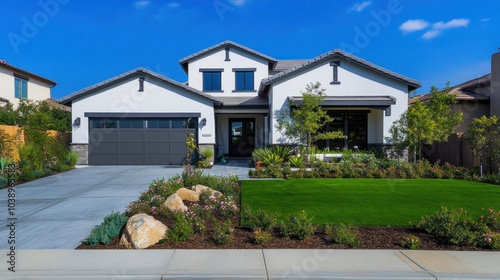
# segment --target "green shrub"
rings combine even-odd
[[[467,214],[467,212],[463,209],[451,210],[450,212],[444,205],[439,211],[432,215],[427,216],[420,221],[416,226],[418,228],[443,238],[448,243],[454,245],[470,245],[474,244],[476,237],[475,231],[479,230],[481,226],[473,221]]]
[[[209,162],[205,160],[201,160],[197,162],[197,167],[200,168],[208,168],[210,166],[210,162]]]
[[[67,165],[72,167],[75,166],[79,158],[79,154],[73,151],[69,151],[67,155]]]
[[[127,221],[127,217],[123,214],[119,212],[113,212],[105,217],[103,223],[97,226],[93,227],[90,234],[88,238],[83,240],[82,243],[93,246],[100,244],[104,244],[105,245],[109,244],[112,239],[119,235],[120,231]]]
[[[489,249],[493,249],[495,250],[500,249],[500,233],[494,233],[490,231],[488,231],[484,233],[479,235],[478,238],[477,245],[483,248]]]
[[[252,153],[252,160],[254,163],[259,162],[263,162],[265,156],[270,152],[269,149],[265,148],[256,148]]]
[[[298,215],[290,215],[284,219],[280,224],[280,230],[282,235],[288,238],[296,239],[301,240],[305,239],[315,232],[312,221],[313,218],[309,218],[304,210]]]
[[[291,151],[289,147],[287,146],[275,145],[270,147],[271,153],[276,155],[283,159],[283,161],[288,161],[290,156],[291,156]]]
[[[483,208],[482,210],[487,212],[486,214],[481,216],[480,218],[480,222],[484,224],[490,228],[491,229],[498,231],[500,231],[500,211],[495,211],[494,209],[490,208],[486,210]]]
[[[213,231],[211,235],[212,239],[216,245],[224,245],[232,242],[234,238],[234,229],[231,220],[226,220],[225,222],[221,223],[218,221],[214,219],[214,222],[213,220],[215,226]]]
[[[500,185],[500,173],[493,173],[486,175],[482,177],[481,177],[480,181],[483,182],[493,184]]]
[[[420,240],[417,236],[411,235],[404,237],[401,243],[402,246],[407,249],[415,250],[419,249],[421,245],[421,241]]]
[[[273,165],[277,166],[281,165],[284,161],[284,160],[280,155],[272,153],[270,153],[264,157],[263,161],[266,166],[270,166]]]
[[[152,207],[147,202],[139,200],[131,203],[127,206],[127,211],[126,209],[125,214],[129,217],[131,217],[137,214],[142,213],[151,213]]]
[[[332,240],[336,243],[343,244],[353,248],[357,247],[359,244],[358,234],[358,230],[357,227],[351,226],[347,226],[343,224],[339,224],[339,225],[335,227],[332,233]]]
[[[299,168],[304,166],[306,159],[304,157],[300,156],[293,156],[289,158],[289,162],[292,167]]]
[[[186,213],[178,211],[173,213],[175,223],[173,228],[172,228],[166,232],[165,239],[171,242],[181,242],[186,240],[194,235],[194,232],[192,224],[190,220],[190,217],[186,215]]]
[[[253,232],[259,228],[265,231],[269,231],[273,229],[277,222],[277,214],[270,214],[265,211],[260,209],[253,211],[250,206],[244,204],[242,211],[241,210],[242,224],[248,226]]]
[[[264,244],[269,242],[272,238],[272,236],[270,232],[262,230],[263,229],[257,228],[253,233],[253,240],[255,244]]]

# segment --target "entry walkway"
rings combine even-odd
[[[165,279],[323,279],[500,279],[500,252],[401,251],[397,250],[266,250],[109,250],[105,251],[93,250],[26,250],[16,252],[16,273],[8,271],[7,251],[0,251],[0,279]]]

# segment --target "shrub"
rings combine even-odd
[[[490,228],[494,230],[500,230],[500,211],[496,211],[490,207],[487,211],[483,208],[482,210],[487,212],[487,214],[481,216],[480,218],[480,222],[484,224]]]
[[[224,245],[229,243],[233,241],[234,237],[234,228],[233,228],[231,220],[226,220],[225,222],[221,223],[214,219],[214,221],[215,227],[211,235],[212,239],[216,245]]]
[[[495,250],[500,249],[500,233],[492,233],[491,231],[487,231],[479,236],[478,239],[478,243],[477,241],[478,246],[483,247],[481,248],[493,249]]]
[[[205,223],[205,219],[201,216],[190,210],[185,213],[187,219],[189,219],[192,225],[193,231],[196,233],[201,234],[205,233],[206,229]]]
[[[332,235],[332,240],[336,243],[343,244],[353,248],[357,247],[359,244],[358,234],[358,230],[357,227],[351,226],[347,226],[343,224],[340,224],[334,228]]]
[[[481,177],[480,181],[483,182],[487,183],[500,185],[500,173],[493,173],[486,175],[482,177]]]
[[[264,164],[267,166],[275,165],[278,166],[282,164],[284,160],[280,155],[272,153],[271,153],[267,155],[266,155],[263,160]]]
[[[415,250],[419,249],[421,245],[421,241],[420,240],[417,236],[411,235],[404,237],[401,243],[402,246],[407,249]]]
[[[268,242],[272,239],[272,236],[270,232],[266,231],[263,231],[260,227],[253,232],[253,240],[255,244],[264,244]]]
[[[288,161],[290,156],[291,156],[291,151],[289,147],[287,146],[276,145],[270,147],[271,153],[276,155],[283,159],[283,161]]]
[[[293,156],[289,158],[289,162],[292,167],[294,167],[299,168],[304,166],[306,159],[304,157],[300,156]]]
[[[312,222],[313,218],[309,218],[304,210],[298,215],[289,215],[285,220],[281,222],[280,227],[281,234],[286,237],[301,240],[305,239],[314,233],[314,228]]]
[[[210,162],[209,162],[205,160],[202,160],[197,162],[197,167],[200,168],[208,168],[210,166]]]
[[[139,200],[140,201],[133,202],[128,205],[126,210],[125,213],[128,217],[141,213],[150,213],[152,207],[147,202]]]
[[[244,205],[241,213],[242,219],[242,223],[247,226],[253,231],[254,231],[260,228],[265,231],[269,231],[273,229],[277,222],[277,214],[270,214],[265,211],[260,209],[253,211],[250,206]]]
[[[195,234],[194,232],[192,224],[190,220],[190,216],[183,212],[178,211],[173,213],[175,223],[173,228],[172,228],[166,232],[165,239],[171,242],[181,242],[186,240]]]
[[[474,232],[480,229],[480,225],[471,220],[464,209],[453,210],[449,211],[446,207],[442,206],[440,210],[434,214],[422,219],[416,226],[418,228],[443,238],[448,243],[454,245],[470,245],[475,242],[476,236]]]
[[[100,244],[104,244],[105,245],[109,244],[112,239],[119,235],[120,231],[127,221],[127,217],[123,214],[116,212],[117,213],[112,212],[112,213],[105,217],[103,223],[97,226],[93,227],[89,236],[87,239],[82,240],[82,243],[93,246]]]
[[[67,165],[71,166],[75,166],[79,158],[79,154],[73,151],[69,151],[67,155]]]

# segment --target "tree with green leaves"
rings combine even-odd
[[[403,114],[399,120],[395,121],[390,129],[391,136],[391,140],[397,150],[408,149],[409,154],[413,157],[414,161],[418,158],[422,159],[422,149],[424,144],[432,144],[436,142],[447,141],[448,137],[454,132],[454,128],[462,122],[462,112],[453,112],[452,107],[457,102],[455,95],[449,94],[450,88],[448,83],[446,87],[440,90],[436,87],[432,86],[428,101],[424,102],[417,101]]]
[[[321,104],[325,97],[325,89],[321,88],[321,84],[319,82],[307,84],[305,92],[301,92],[302,96],[302,105],[294,106],[289,102],[288,108],[276,112],[277,118],[277,123],[275,127],[286,137],[295,142],[306,143],[308,149],[308,153],[310,154],[313,143],[319,140],[330,140],[344,138],[344,134],[340,131],[325,132],[321,130],[326,124],[333,121],[326,111],[322,109]]]
[[[477,118],[473,120],[463,138],[471,149],[474,159],[474,165],[480,167],[481,177],[483,172],[483,164],[486,155],[488,157],[490,164],[491,171],[496,172],[496,168],[500,168],[500,123],[498,117],[494,116],[489,117],[483,116],[481,118]]]

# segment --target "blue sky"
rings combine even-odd
[[[309,59],[338,47],[380,66],[420,81],[423,85],[416,93],[427,93],[432,84],[442,88],[448,80],[454,85],[490,72],[490,57],[500,46],[500,1],[494,0],[367,0],[341,1],[321,0],[315,1],[293,0],[286,1],[270,0],[90,0],[0,0],[0,58],[16,66],[56,81],[58,85],[52,91],[52,98],[58,98],[138,67],[144,67],[173,79],[183,82],[188,78],[177,62],[182,58],[225,40],[231,40],[278,59]]]

